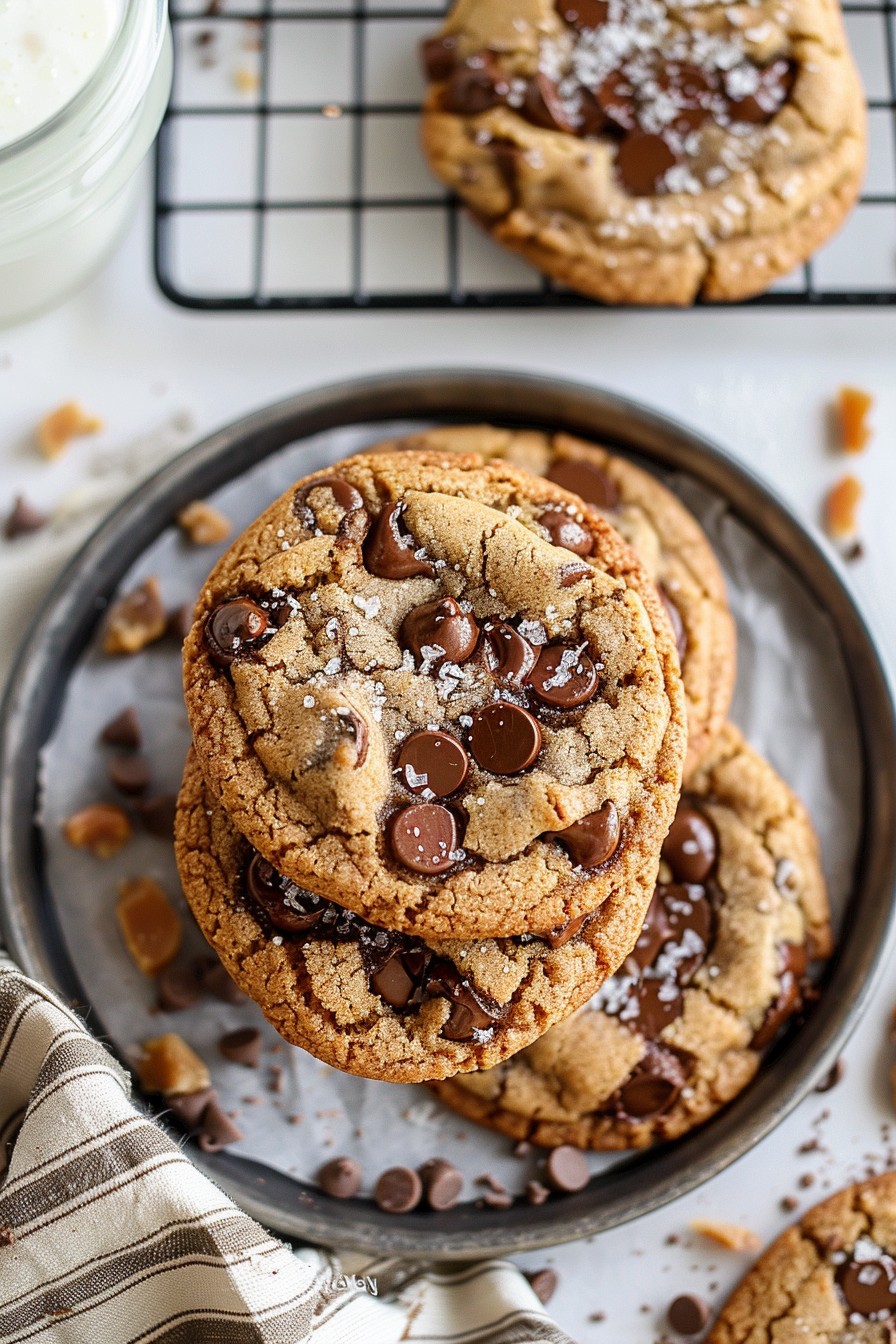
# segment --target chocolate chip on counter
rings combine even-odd
[[[266,860],[258,853],[254,851],[246,870],[245,884],[248,895],[264,909],[274,926],[287,932],[305,932],[319,922],[330,904],[325,899],[304,890],[283,876]]]
[[[565,458],[554,462],[546,474],[547,479],[601,509],[611,510],[616,507],[619,501],[618,491],[614,482],[608,474],[592,463],[583,459]]]
[[[510,92],[510,81],[500,68],[491,52],[483,51],[469,58],[462,64],[455,67],[451,73],[443,97],[443,110],[462,116],[475,116],[504,102]]]
[[[543,838],[557,840],[566,849],[574,866],[589,870],[598,867],[612,856],[618,846],[620,835],[620,828],[617,810],[611,800],[607,800],[596,812],[589,814],[562,831],[545,833]]]
[[[417,545],[413,537],[400,528],[400,519],[407,505],[403,501],[386,505],[373,525],[364,546],[365,566],[375,576],[395,580],[418,576],[435,577],[435,570],[432,564],[416,555]]]
[[[799,1201],[795,1196],[789,1195],[782,1198],[780,1202],[782,1210],[786,1212],[792,1212],[799,1207]]]
[[[167,622],[167,631],[168,635],[182,645],[189,634],[193,624],[194,603],[187,602],[169,612]]]
[[[547,1304],[553,1296],[558,1285],[558,1276],[555,1270],[547,1268],[534,1271],[523,1271],[524,1276],[528,1281],[536,1296],[543,1305]]]
[[[167,1099],[167,1105],[180,1119],[185,1126],[190,1129],[197,1129],[201,1126],[202,1118],[207,1106],[213,1102],[217,1102],[217,1093],[215,1089],[208,1087],[192,1093],[173,1096]]]
[[[342,1199],[353,1198],[359,1191],[362,1179],[362,1169],[356,1160],[346,1155],[331,1160],[322,1166],[317,1173],[317,1183],[324,1192],[333,1198]]]
[[[403,743],[398,754],[396,764],[403,781],[410,792],[418,794],[428,790],[437,797],[445,797],[455,792],[463,785],[469,771],[469,759],[463,746],[450,734],[429,730],[421,730],[411,734]]]
[[[552,1150],[547,1159],[546,1172],[548,1182],[552,1188],[560,1192],[571,1193],[584,1189],[590,1181],[590,1173],[586,1159],[580,1150],[570,1145],[561,1145]]]
[[[150,767],[146,759],[138,756],[117,756],[107,761],[107,772],[111,783],[119,792],[127,796],[135,796],[145,791],[150,781]]]
[[[555,8],[562,18],[568,23],[580,31],[588,29],[596,29],[607,21],[609,12],[608,0],[555,0]]]
[[[458,835],[456,818],[449,809],[439,804],[424,803],[408,806],[394,817],[391,826],[391,845],[396,858],[412,871],[426,875],[446,872],[458,859]]]
[[[295,513],[307,527],[314,528],[318,523],[313,511],[307,503],[308,496],[315,490],[329,489],[337,505],[348,515],[364,508],[364,500],[359,491],[343,478],[334,475],[317,478],[299,488],[296,492],[293,505]]]
[[[539,71],[527,82],[520,112],[527,120],[542,128],[576,134],[577,127],[571,118],[569,111],[559,95],[556,83],[543,71]]]
[[[235,1124],[223,1111],[215,1101],[211,1101],[206,1107],[202,1119],[202,1129],[198,1141],[203,1152],[214,1153],[219,1151],[229,1144],[242,1140],[244,1135]]]
[[[457,61],[457,38],[452,36],[439,37],[437,36],[423,41],[420,46],[421,58],[425,75],[429,81],[440,82],[449,77]]]
[[[533,1151],[533,1146],[528,1140],[522,1140],[516,1143],[512,1151],[512,1155],[519,1159],[524,1159],[530,1157]]]
[[[239,597],[215,607],[206,618],[204,636],[211,660],[217,665],[223,667],[230,666],[247,645],[251,646],[267,632],[269,624],[268,614],[249,597]]]
[[[203,990],[196,972],[194,968],[185,966],[168,966],[160,973],[156,982],[157,1004],[162,1011],[169,1012],[183,1011],[194,1007],[202,998]]]
[[[828,1073],[823,1076],[815,1086],[814,1090],[818,1093],[823,1093],[833,1089],[844,1078],[846,1071],[846,1062],[843,1057],[839,1057],[832,1066]]]
[[[536,651],[524,637],[508,623],[500,621],[487,621],[483,628],[486,638],[486,646],[489,656],[489,667],[495,681],[504,686],[521,687],[534,667],[537,659]]]
[[[132,706],[128,706],[107,723],[100,733],[100,741],[105,744],[118,746],[135,750],[142,745],[142,733],[136,709]]]
[[[177,798],[175,794],[162,794],[150,799],[138,800],[135,804],[136,810],[146,831],[156,837],[169,840],[173,840]]]
[[[486,1172],[476,1178],[476,1184],[485,1185],[493,1192],[499,1194],[503,1194],[507,1193],[506,1187],[492,1172]]]
[[[477,1207],[485,1206],[491,1208],[504,1210],[512,1207],[515,1198],[508,1192],[501,1193],[493,1191],[488,1191],[480,1200],[476,1201]]]
[[[617,153],[617,170],[624,186],[634,196],[648,196],[654,194],[665,173],[677,163],[677,157],[664,138],[660,135],[639,131],[631,131],[619,146]]]
[[[545,1203],[548,1199],[550,1195],[550,1189],[538,1180],[531,1180],[527,1183],[526,1190],[526,1196],[529,1203],[534,1206],[539,1206]]]
[[[679,882],[688,883],[703,883],[712,871],[717,859],[718,842],[714,826],[708,817],[695,807],[682,801],[678,807],[675,817],[663,844],[661,853]]]
[[[260,1031],[254,1028],[242,1028],[226,1034],[219,1040],[218,1047],[222,1056],[229,1061],[251,1068],[257,1068],[260,1061],[262,1039]]]
[[[411,651],[418,666],[428,671],[436,670],[443,662],[462,663],[472,655],[478,641],[479,628],[474,618],[462,610],[455,598],[443,597],[412,609],[404,619],[401,628],[402,644]]]
[[[559,645],[551,645],[541,649],[534,669],[529,677],[529,683],[540,700],[547,704],[560,709],[576,708],[588,702],[596,693],[598,685],[598,674],[593,661],[583,648],[575,648]]]
[[[687,649],[687,637],[680,611],[661,583],[657,588],[672,628],[679,662],[682,663]]]
[[[456,1206],[464,1183],[463,1175],[455,1166],[440,1158],[432,1158],[419,1169],[425,1198],[430,1208],[436,1211],[444,1211]]]
[[[224,1002],[234,1005],[242,1004],[248,1001],[248,996],[243,993],[232,979],[222,963],[213,963],[209,965],[199,965],[198,971],[203,988],[210,994]]]
[[[408,1213],[418,1206],[422,1197],[423,1187],[421,1179],[417,1172],[407,1167],[399,1166],[384,1171],[377,1181],[373,1197],[379,1208],[386,1212],[398,1214]]]
[[[21,536],[41,530],[48,523],[49,518],[26,500],[24,496],[20,494],[15,499],[14,504],[4,523],[3,532],[7,540],[13,540]]]
[[[676,1297],[671,1303],[667,1312],[667,1319],[670,1327],[680,1334],[693,1335],[703,1330],[709,1319],[709,1308],[705,1301],[695,1294],[688,1293]]]
[[[559,510],[548,510],[540,515],[537,522],[548,531],[552,543],[556,546],[561,547],[581,556],[590,555],[593,544],[593,538],[583,525],[571,515]]]
[[[542,733],[537,721],[526,709],[504,701],[494,701],[475,711],[469,735],[469,743],[471,754],[482,769],[501,775],[518,774],[533,764],[542,746]]]

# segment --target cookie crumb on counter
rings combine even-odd
[[[51,459],[58,457],[67,447],[73,438],[85,436],[99,432],[105,427],[102,419],[85,412],[78,401],[70,401],[60,406],[42,419],[36,428],[36,437],[39,448],[44,457]]]
[[[737,1251],[755,1251],[761,1248],[761,1239],[751,1230],[739,1225],[722,1220],[704,1219],[694,1219],[689,1224],[691,1230],[715,1242],[726,1249]]]
[[[839,389],[835,403],[835,412],[839,433],[840,445],[845,452],[852,453],[862,452],[871,440],[873,432],[867,422],[867,417],[874,404],[874,396],[863,390],[849,386],[844,386]]]

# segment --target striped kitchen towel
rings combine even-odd
[[[29,980],[0,952],[0,1344],[39,1339],[60,1344],[297,1344],[313,1337],[316,1344],[394,1344],[426,1340],[430,1344],[572,1344],[550,1320],[522,1275],[510,1263],[493,1261],[445,1272],[396,1261],[332,1256],[310,1249],[294,1252],[237,1209],[189,1160],[161,1127],[133,1107],[128,1076],[71,1012],[44,987]]]

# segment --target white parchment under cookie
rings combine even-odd
[[[343,1074],[280,1040],[253,1003],[235,1008],[210,999],[187,1013],[161,1014],[153,1010],[154,985],[136,970],[121,941],[113,913],[119,881],[145,872],[162,883],[184,917],[187,956],[206,947],[180,892],[171,845],[141,833],[116,858],[103,862],[70,847],[62,838],[61,823],[81,806],[112,797],[98,735],[113,714],[130,703],[138,708],[156,792],[177,790],[190,736],[182,698],[179,647],[164,640],[134,658],[107,659],[91,647],[69,681],[58,724],[43,753],[41,807],[48,880],[70,954],[102,1029],[121,1051],[133,1055],[142,1039],[177,1030],[208,1063],[225,1110],[236,1111],[245,1139],[231,1150],[307,1180],[328,1157],[348,1153],[361,1161],[368,1193],[380,1171],[393,1164],[415,1165],[437,1154],[455,1163],[469,1180],[464,1198],[476,1197],[475,1177],[489,1170],[517,1194],[534,1172],[534,1161],[514,1159],[508,1140],[465,1122],[438,1102],[425,1087],[367,1081]],[[860,824],[861,768],[850,692],[831,623],[792,575],[711,495],[687,478],[666,478],[704,524],[725,570],[738,631],[738,679],[732,717],[804,800],[818,829],[835,918],[839,919],[850,887]],[[235,536],[296,479],[383,438],[423,427],[404,423],[343,428],[288,447],[218,492],[212,500],[233,520]],[[124,590],[155,573],[170,609],[195,598],[207,573],[225,547],[193,548],[173,526],[146,552],[121,585]],[[216,1047],[222,1033],[248,1024],[260,1027],[266,1044],[259,1071],[224,1062]],[[275,1094],[268,1086],[271,1065],[282,1068],[282,1092]],[[595,1171],[620,1158],[590,1155]]]

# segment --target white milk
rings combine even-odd
[[[23,137],[54,115],[82,88],[101,60],[120,22],[121,8],[117,0],[0,0],[0,148]]]

